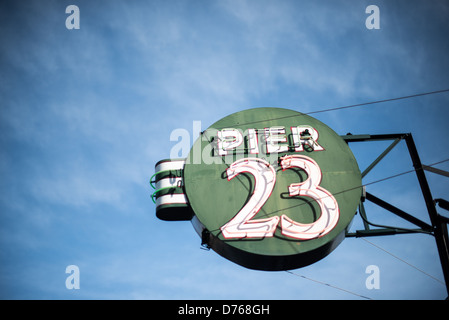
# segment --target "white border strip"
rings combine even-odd
[[[174,161],[165,161],[161,163],[156,166],[155,171],[157,173],[162,171],[173,170],[183,170],[186,160],[176,160]]]
[[[155,187],[156,190],[163,189],[161,188],[176,187],[182,187],[183,185],[183,178],[179,177],[169,177],[157,181]]]
[[[188,201],[185,195],[186,194],[167,194],[162,196],[161,196],[156,199],[156,207],[161,206],[159,205],[176,204],[188,204]]]

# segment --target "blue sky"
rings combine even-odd
[[[200,249],[200,240],[189,222],[166,222],[157,220],[148,182],[157,161],[168,157],[176,142],[170,141],[170,133],[179,127],[192,132],[192,121],[201,121],[203,130],[219,119],[234,112],[255,107],[280,107],[307,112],[449,88],[448,24],[449,8],[447,1],[271,1],[267,0],[101,1],[2,1],[0,5],[0,250],[0,299],[357,299],[361,297],[284,272],[267,272],[248,270],[224,259],[214,252]],[[348,238],[328,257],[294,273],[375,299],[444,299],[447,295],[444,285],[361,239]],[[449,158],[448,126],[449,94],[444,93],[410,99],[313,115],[340,134],[412,132],[423,163],[430,164]],[[433,237],[419,234],[371,238],[366,239],[444,282]],[[427,214],[414,173],[369,186],[368,191],[426,221]],[[403,141],[363,181],[370,182],[413,169]],[[390,143],[351,145],[362,171]],[[427,173],[434,198],[448,198],[449,181],[445,177]],[[368,216],[378,223],[411,226],[374,206],[368,206]],[[380,30],[367,30],[365,8],[372,3],[380,8]],[[74,3],[80,8],[80,29],[67,30],[65,7]],[[65,286],[67,265],[78,265],[80,272],[80,290],[68,290]],[[367,290],[365,268],[376,264],[380,271],[380,289]],[[350,230],[363,227],[357,215]],[[436,166],[449,171],[447,162]]]

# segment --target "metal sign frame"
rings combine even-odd
[[[444,277],[446,289],[449,296],[449,249],[448,228],[449,218],[441,215],[437,211],[437,204],[441,209],[449,210],[449,201],[442,199],[434,199],[431,192],[426,176],[425,171],[449,177],[449,172],[435,168],[431,165],[423,165],[421,161],[411,133],[383,134],[369,135],[371,134],[357,135],[349,134],[340,136],[343,140],[341,145],[345,146],[357,142],[393,141],[362,173],[357,167],[358,174],[362,179],[392,150],[402,141],[405,141],[414,169],[388,178],[389,179],[407,173],[415,172],[430,220],[430,224],[379,198],[371,193],[366,191],[366,187],[372,183],[365,184],[359,180],[358,186],[347,190],[362,189],[362,195],[359,205],[355,204],[352,210],[357,211],[363,221],[363,229],[352,232],[347,228],[341,232],[341,238],[350,237],[364,237],[419,233],[425,233],[434,237]],[[190,200],[185,188],[184,180],[186,175],[185,170],[186,159],[166,159],[159,161],[156,165],[156,172],[149,181],[155,190],[151,197],[156,205],[156,214],[159,219],[171,221],[190,220],[201,237],[201,245],[209,249],[213,238],[208,230],[195,221],[199,222],[192,210]],[[364,204],[366,200],[388,211],[414,225],[416,228],[408,228],[387,226],[370,222]],[[258,119],[251,121],[245,124],[260,123]],[[279,117],[273,119],[287,119],[290,115]],[[209,144],[213,141],[206,137],[205,141]],[[260,270],[275,270],[270,268]],[[285,109],[283,112],[292,112]],[[202,175],[192,175],[196,177]],[[305,135],[302,139],[306,139]]]
[[[449,221],[447,217],[440,215],[437,211],[436,205],[444,209],[449,210],[449,202],[443,199],[434,199],[431,192],[425,173],[427,171],[449,177],[449,172],[434,168],[430,166],[426,166],[422,164],[411,133],[368,135],[353,135],[349,133],[342,137],[347,143],[381,141],[393,141],[362,173],[362,179],[401,141],[405,141],[419,184],[427,209],[431,224],[425,222],[377,197],[365,190],[363,200],[367,200],[381,207],[418,227],[414,229],[408,229],[396,227],[385,226],[372,223],[368,220],[364,205],[364,201],[361,201],[358,210],[359,214],[363,221],[364,229],[349,233],[346,233],[346,237],[361,237],[390,235],[412,233],[426,233],[434,236],[445,281],[446,289],[449,295],[449,245],[447,225]],[[375,229],[369,228],[371,226],[377,227]]]

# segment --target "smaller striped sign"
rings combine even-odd
[[[159,219],[168,221],[191,220],[193,214],[185,194],[183,186],[184,185],[183,174],[185,163],[185,159],[166,159],[158,162],[155,167],[155,173],[150,182],[155,190],[152,195],[152,198],[156,205],[156,215]]]

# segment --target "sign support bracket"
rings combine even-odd
[[[367,192],[366,195],[366,200],[370,201],[419,227],[418,229],[409,229],[384,226],[372,223],[368,221],[363,203],[362,201],[359,206],[359,212],[364,224],[364,230],[358,230],[354,233],[347,233],[345,237],[355,237],[378,236],[411,233],[427,233],[433,235],[435,239],[445,281],[446,289],[449,295],[449,244],[447,224],[449,223],[449,218],[439,215],[436,209],[436,203],[443,209],[449,210],[449,202],[443,199],[433,199],[431,191],[424,170],[445,176],[449,176],[448,172],[428,166],[422,164],[415,144],[411,133],[372,135],[353,135],[349,133],[342,137],[347,143],[352,142],[380,141],[385,140],[394,140],[392,144],[370,165],[362,172],[362,178],[389,153],[401,140],[405,140],[426,206],[430,220],[431,225],[415,217]],[[370,226],[380,227],[377,229],[370,229]]]

